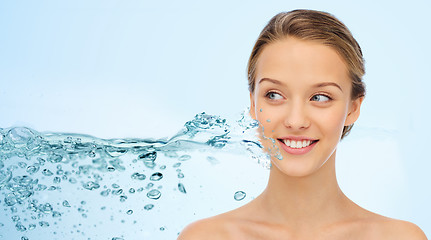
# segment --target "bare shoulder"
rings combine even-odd
[[[178,240],[197,240],[206,239],[210,240],[214,239],[227,239],[228,231],[225,217],[219,216],[215,216],[205,219],[199,220],[190,224],[183,229],[177,239]]]
[[[252,205],[253,201],[239,208],[205,219],[199,220],[190,224],[183,229],[180,234],[177,240],[203,240],[201,239],[210,240],[217,240],[224,239],[222,240],[235,239],[248,239],[245,234],[243,230],[248,229],[250,221],[252,214],[250,214],[250,205]]]
[[[427,240],[427,238],[423,231],[415,224],[410,222],[401,220],[393,219],[388,219],[382,223],[383,228],[385,237],[389,239],[399,239],[422,240]]]

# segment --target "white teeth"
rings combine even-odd
[[[284,139],[283,141],[285,144],[286,145],[292,148],[302,148],[306,147],[310,145],[312,141],[310,140],[304,140],[300,141],[290,140]]]

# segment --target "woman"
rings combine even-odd
[[[184,240],[203,239],[390,239],[427,239],[420,228],[411,223],[382,216],[359,207],[344,195],[336,180],[335,165],[336,147],[340,140],[348,134],[360,113],[360,107],[365,95],[365,87],[361,79],[365,72],[361,49],[345,25],[328,13],[309,10],[296,10],[285,13],[281,13],[273,17],[261,33],[250,56],[248,67],[250,98],[250,115],[260,123],[260,140],[265,149],[271,156],[271,168],[267,187],[259,196],[247,204],[235,210],[193,223],[184,229],[178,239]]]

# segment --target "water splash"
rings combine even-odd
[[[156,139],[101,139],[87,135],[71,133],[40,133],[30,128],[22,127],[0,129],[0,204],[4,206],[0,226],[1,235],[8,238],[4,225],[8,223],[13,224],[16,231],[24,234],[20,239],[37,239],[30,236],[40,236],[44,235],[62,237],[78,236],[90,238],[91,234],[83,230],[82,219],[92,218],[93,227],[109,227],[108,218],[115,226],[118,222],[118,213],[123,213],[128,216],[142,216],[147,212],[159,211],[158,206],[164,206],[161,202],[165,198],[174,199],[188,194],[185,175],[182,170],[183,164],[193,161],[193,152],[199,151],[211,154],[220,151],[242,154],[246,154],[268,168],[268,156],[262,152],[260,143],[254,134],[258,123],[250,119],[247,114],[242,114],[240,119],[232,125],[221,117],[200,113],[185,124],[183,129],[170,138]],[[220,164],[216,157],[209,155],[205,159],[214,166]],[[234,198],[238,201],[245,198],[245,192],[237,191]],[[123,239],[125,234],[113,234],[108,238]],[[169,226],[157,227],[164,232]],[[97,202],[88,207],[87,202]],[[119,223],[127,223],[122,218]],[[136,224],[138,220],[134,220],[131,224]],[[93,239],[100,239],[97,234]],[[103,216],[101,221],[98,216]]]

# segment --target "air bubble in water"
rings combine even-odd
[[[143,174],[141,174],[137,172],[136,172],[132,174],[131,177],[132,179],[141,180],[145,180],[146,178],[147,177]]]
[[[212,156],[208,156],[207,159],[212,165],[220,164],[219,163],[219,162],[216,158]]]
[[[19,162],[18,165],[20,168],[26,168],[27,166],[28,165],[24,162]]]
[[[181,166],[181,164],[182,163],[178,162],[176,163],[171,167],[176,168],[177,168]]]
[[[161,194],[159,190],[155,189],[152,189],[154,190],[150,190],[147,194],[147,197],[151,199],[157,200],[158,199],[161,197]]]
[[[109,189],[105,190],[100,193],[100,195],[105,197],[108,196],[111,190]]]
[[[153,173],[150,178],[151,181],[158,181],[162,179],[163,178],[163,174],[159,172],[155,172],[157,173]]]
[[[180,156],[178,160],[181,161],[186,161],[192,158],[191,157],[190,155],[182,155],[181,158]]]
[[[85,189],[90,190],[98,189],[101,186],[97,183],[92,181],[88,181],[87,183],[83,183],[83,185],[82,185]]]
[[[23,232],[27,230],[27,228],[19,222],[15,225],[16,230],[22,232]]]
[[[41,227],[49,227],[49,223],[45,221],[40,221],[39,224]]]
[[[146,210],[150,210],[155,206],[153,204],[148,204],[144,206],[144,209]]]
[[[43,171],[42,169],[42,174],[46,176],[52,176],[53,174],[50,170],[46,169],[44,169]]]
[[[246,193],[242,191],[237,191],[236,193],[235,191],[234,198],[237,202],[238,201],[242,200],[246,197]]]
[[[31,165],[27,167],[26,172],[30,174],[34,174],[34,173],[38,172],[40,167],[39,168],[39,164],[33,164],[35,165]]]
[[[133,210],[128,210],[126,213],[129,215],[133,214]]]
[[[182,183],[178,183],[178,187],[179,191],[185,194],[186,192],[184,185]]]
[[[54,163],[58,163],[62,161],[63,157],[60,155],[56,154],[52,154],[48,159],[49,162]]]
[[[64,207],[71,207],[68,201],[66,200],[64,200],[62,204]]]

